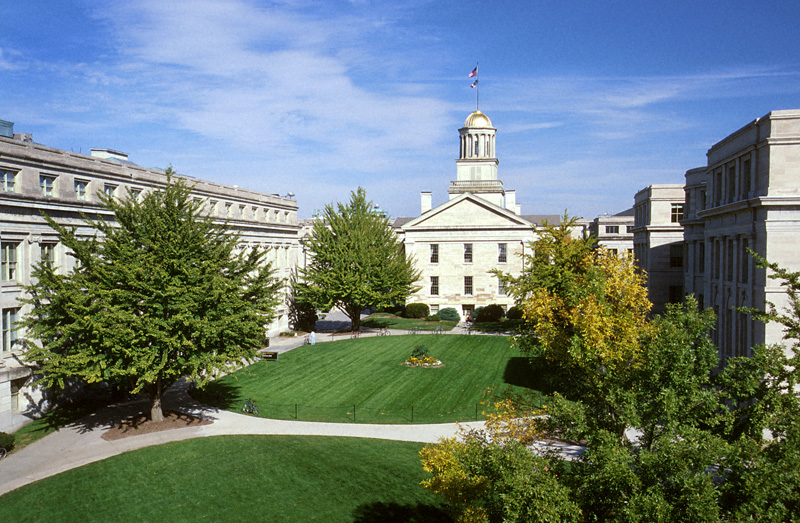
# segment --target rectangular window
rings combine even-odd
[[[430,307],[430,311],[431,315],[433,315],[438,314],[439,310],[439,305],[437,304],[431,304]]]
[[[735,201],[736,189],[736,168],[734,163],[728,167],[727,186],[727,202],[730,203]]]
[[[434,296],[439,295],[439,277],[437,276],[431,276],[430,279],[430,294]]]
[[[700,241],[698,245],[698,268],[700,273],[705,273],[705,241]]]
[[[79,200],[84,201],[86,200],[88,181],[76,179],[74,182],[74,187],[76,198]]]
[[[473,252],[471,243],[465,243],[464,246],[464,262],[467,263],[471,263],[473,262],[473,258],[472,254]]]
[[[701,190],[700,193],[700,209],[697,210],[702,210],[706,209],[707,205],[707,194],[706,190]]]
[[[498,295],[501,296],[506,296],[506,282],[503,280],[498,280]]]
[[[473,277],[471,276],[465,276],[464,279],[464,294],[467,295],[472,295],[473,293]]]
[[[619,234],[619,226],[605,226],[605,233],[608,234]]]
[[[134,201],[140,201],[141,199],[142,189],[135,188],[131,188],[130,190],[129,188],[129,197]]]
[[[748,159],[743,160],[741,177],[742,175],[742,198],[748,198],[751,190],[751,161],[748,157]]]
[[[669,286],[669,303],[681,303],[683,300],[683,286]]]
[[[116,196],[117,188],[118,186],[110,184],[104,184],[103,189],[104,194],[110,198],[112,198]]]
[[[671,223],[677,223],[682,220],[683,220],[684,216],[684,203],[671,203]]]
[[[734,251],[734,243],[732,239],[727,240],[727,249],[725,279],[728,281],[733,281]]]
[[[3,309],[2,314],[2,352],[9,352],[17,348],[19,342],[18,335],[18,328],[17,324],[20,308],[12,308],[10,309]]]
[[[610,249],[608,250],[611,255],[617,256],[618,254],[618,249]]]
[[[2,184],[2,190],[6,192],[16,192],[16,179],[17,173],[12,171],[0,170],[0,181]]]
[[[430,263],[438,263],[439,261],[439,245],[437,244],[431,244],[430,247]]]
[[[713,204],[717,206],[722,205],[722,194],[723,196],[722,188],[722,184],[723,180],[722,175],[722,169],[718,169],[714,175],[714,199]]]
[[[626,233],[633,233],[635,227],[631,225],[627,225],[626,228]]]
[[[498,246],[498,263],[506,263],[507,261],[507,244],[505,243],[499,243]]]
[[[55,189],[55,185],[56,177],[44,175],[40,175],[40,186],[43,196],[48,197],[52,197],[56,195]]]
[[[670,268],[679,268],[683,267],[683,245],[679,244],[670,244]]]
[[[750,266],[750,254],[748,253],[749,243],[748,239],[742,239],[741,242],[742,249],[741,250],[741,257],[740,262],[741,272],[740,279],[741,283],[748,283]]]
[[[40,246],[40,258],[42,262],[47,262],[51,265],[55,265],[55,252],[56,244],[52,243],[41,243]]]
[[[225,215],[227,218],[231,218],[233,213],[232,208],[233,210],[233,208],[231,203],[225,203]],[[276,219],[277,221],[277,216]]]
[[[0,278],[3,281],[17,281],[18,248],[19,243],[5,242],[0,243]]]

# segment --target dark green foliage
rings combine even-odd
[[[517,320],[522,319],[523,315],[523,309],[519,306],[515,305],[508,309],[506,316],[507,319],[512,319]]]
[[[9,434],[4,432],[0,432],[0,446],[8,451],[10,451],[14,446],[14,441],[15,439],[13,434]]]
[[[287,296],[287,303],[289,307],[289,323],[293,330],[300,331],[312,331],[318,319],[317,310],[311,302],[306,291],[307,285],[297,281],[296,272],[292,277],[289,287],[289,293]]]
[[[497,304],[492,304],[487,306],[480,308],[479,312],[476,311],[476,323],[487,322],[496,322],[505,316],[505,312],[501,306]]]
[[[429,352],[427,348],[422,345],[418,345],[412,350],[411,357],[420,359],[426,357],[427,357]]]
[[[395,233],[387,217],[374,212],[372,202],[367,201],[365,191],[361,188],[352,193],[348,204],[327,205],[320,219],[315,220],[312,233],[306,244],[310,253],[310,260],[307,266],[300,270],[300,278],[308,285],[305,295],[317,310],[330,310],[334,305],[350,318],[352,330],[359,330],[361,311],[370,307],[389,307],[401,302],[418,289],[413,283],[419,279],[419,272],[414,269],[413,261],[406,257],[403,245]]]
[[[412,303],[406,305],[404,317],[409,318],[424,318],[430,314],[430,311],[428,305],[423,303]]]
[[[425,317],[425,321],[436,322],[441,321],[441,317],[437,314],[433,314],[435,315],[429,315]]]
[[[272,319],[279,300],[279,284],[261,248],[239,250],[239,237],[204,214],[201,203],[193,201],[187,183],[173,179],[169,168],[164,189],[147,193],[139,202],[130,196],[122,201],[101,195],[103,207],[114,213],[114,222],[86,220],[86,225],[97,231],[95,238],[79,235],[75,227],[64,227],[46,217],[78,264],[68,274],[59,274],[48,264],[39,264],[33,271],[33,284],[26,288],[32,309],[23,322],[32,340],[25,358],[39,365],[44,385],[63,388],[65,381],[75,377],[90,383],[106,383],[149,395],[153,420],[161,419],[161,397],[164,390],[185,375],[202,382],[215,371],[228,371],[241,365],[243,358],[251,358],[265,342],[265,327]]]
[[[449,307],[440,310],[438,314],[441,319],[445,321],[454,321],[458,322],[461,318],[456,309]]]

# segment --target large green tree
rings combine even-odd
[[[360,323],[360,314],[365,308],[389,306],[402,302],[418,288],[413,284],[421,277],[415,269],[412,260],[406,257],[403,245],[393,230],[387,217],[375,212],[371,201],[367,201],[364,189],[358,187],[347,204],[327,205],[320,219],[315,221],[307,246],[311,256],[308,265],[299,272],[305,285],[302,289],[302,299],[310,301],[320,310],[328,310],[335,305],[351,319],[352,330],[358,330]]]
[[[124,201],[103,196],[102,205],[114,214],[113,221],[84,219],[97,233],[92,237],[80,237],[74,227],[65,227],[46,217],[76,262],[74,269],[62,274],[46,261],[35,267],[26,302],[33,307],[24,322],[31,343],[25,358],[39,365],[44,385],[63,387],[66,379],[79,378],[89,383],[106,382],[128,386],[133,393],[143,392],[150,398],[150,416],[155,422],[163,419],[161,401],[164,391],[180,377],[191,376],[202,383],[218,371],[229,371],[255,355],[254,349],[264,346],[266,325],[273,319],[275,308],[280,301],[279,284],[262,248],[240,250],[238,237],[224,225],[215,224],[190,195],[190,187],[167,170],[167,186],[144,195],[139,201],[130,194]]]

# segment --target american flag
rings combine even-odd
[[[468,77],[471,78],[477,76],[478,72],[478,67],[476,66],[470,73]]]

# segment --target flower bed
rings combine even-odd
[[[405,360],[402,364],[410,367],[437,368],[445,366],[441,361],[435,358],[428,356],[420,357],[416,357],[412,356]]]

